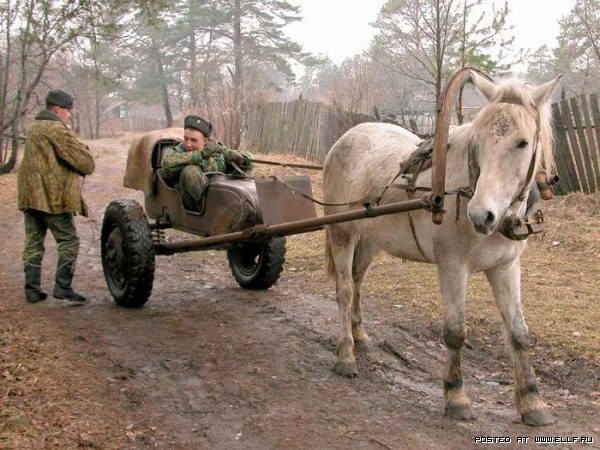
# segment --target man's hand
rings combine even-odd
[[[209,158],[213,157],[218,154],[221,154],[223,151],[221,147],[219,145],[212,143],[208,142],[201,150],[201,152],[204,158]]]
[[[242,170],[247,171],[251,170],[253,168],[252,157],[253,155],[248,152],[244,151],[241,151],[238,158],[236,158],[236,163]]]

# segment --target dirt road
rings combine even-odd
[[[129,198],[141,199],[139,194],[121,187],[128,143],[115,139],[92,142],[98,170],[85,181],[86,199],[94,212],[91,219],[77,218],[82,243],[75,285],[90,301],[76,308],[54,298],[36,305],[25,305],[22,293],[22,216],[16,209],[15,176],[1,177],[0,225],[1,317],[4,338],[0,344],[5,381],[22,384],[3,400],[0,448],[42,448],[291,449],[326,448],[352,449],[479,448],[478,437],[511,439],[504,448],[537,447],[536,437],[561,438],[551,448],[600,448],[600,408],[586,394],[597,389],[598,376],[586,368],[570,381],[565,367],[560,377],[541,357],[533,357],[542,378],[541,390],[559,423],[538,430],[521,424],[514,408],[511,365],[499,334],[471,341],[465,352],[465,384],[479,417],[475,422],[459,423],[443,417],[442,379],[444,352],[437,324],[414,324],[402,316],[400,307],[394,314],[367,299],[364,316],[374,345],[359,357],[360,378],[343,379],[332,372],[337,321],[333,284],[320,276],[309,277],[300,262],[288,259],[289,267],[275,287],[265,292],[244,291],[236,285],[222,253],[212,252],[158,257],[153,295],[143,309],[128,310],[115,306],[106,287],[100,259],[99,232],[104,208],[112,199]],[[43,271],[44,287],[51,290],[56,254],[52,239],[48,239]],[[568,444],[567,438],[593,438],[593,444]],[[14,421],[16,413],[23,421]]]

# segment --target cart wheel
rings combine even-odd
[[[135,200],[118,200],[110,203],[106,209],[102,225],[101,240],[101,254],[104,273],[108,287],[116,303],[124,307],[131,308],[140,307],[146,303],[152,290],[155,266],[155,256],[150,227],[143,209]]]
[[[285,260],[285,237],[277,237],[271,238],[263,242],[255,242],[239,244],[231,247],[227,250],[227,256],[231,270],[236,280],[241,287],[246,289],[261,290],[267,289],[275,284],[281,274]]]

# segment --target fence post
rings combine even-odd
[[[565,127],[558,103],[553,103],[552,108],[556,135],[555,152],[557,169],[560,176],[560,181],[555,188],[557,194],[564,194],[578,190],[578,185],[576,177],[576,172],[570,152],[566,134]]]
[[[580,110],[577,101],[577,97],[572,97],[570,100],[575,126],[579,153],[577,156],[581,157],[581,165],[583,168],[583,174],[580,173],[580,178],[585,178],[585,184],[587,187],[586,193],[590,193],[595,191],[595,181],[586,139],[585,133],[584,133]]]
[[[566,148],[570,149],[571,156],[575,163],[575,173],[578,183],[578,189],[589,194],[589,189],[585,182],[584,171],[581,159],[575,131],[572,120],[572,118],[568,100],[560,101],[561,114],[567,133],[570,145]]]
[[[594,138],[593,125],[590,116],[590,110],[587,99],[587,95],[583,94],[581,98],[582,109],[585,123],[585,129],[588,146],[589,162],[592,169],[592,172],[594,184],[594,192],[598,191],[600,187],[600,172],[598,164],[598,154],[597,145]]]

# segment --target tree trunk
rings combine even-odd
[[[464,68],[466,65],[466,37],[467,15],[467,4],[466,0],[464,0],[463,4],[463,8],[461,46],[460,50],[461,64],[461,68]],[[463,96],[464,86],[461,86],[459,91],[457,100],[456,109],[457,124],[462,125],[464,121],[463,106]]]
[[[19,135],[18,131],[22,116],[24,115],[27,99],[24,98],[27,87],[26,63],[28,55],[29,46],[26,39],[22,39],[19,58],[19,77],[16,96],[15,96],[13,112],[14,116],[11,120],[12,136],[12,145],[8,161],[0,167],[0,175],[9,173],[15,167],[18,146],[19,142]],[[31,24],[31,16],[27,21],[25,30],[22,32],[22,36],[28,36]],[[33,8],[33,0],[31,0],[30,7],[30,12]]]
[[[201,92],[199,89],[198,95],[202,95],[203,103],[203,107],[207,115],[209,120],[214,120],[213,103],[212,98],[209,91],[210,80],[209,79],[209,74],[211,70],[212,51],[213,37],[213,33],[209,32],[209,39],[207,49],[206,56],[203,62],[203,67],[201,71],[203,79],[202,88]]]
[[[189,90],[190,102],[190,106],[194,112],[198,107],[200,103],[200,96],[198,90],[197,60],[197,51],[196,38],[194,30],[191,30],[189,41],[190,69],[190,85]]]
[[[94,127],[94,132],[92,136],[93,139],[98,139],[100,136],[101,109],[101,104],[99,84],[102,77],[101,71],[98,65],[96,49],[95,47],[94,52],[94,77],[95,81],[94,85],[94,116],[95,120]]]
[[[100,136],[101,109],[101,104],[100,97],[97,87],[95,90],[95,104],[94,102],[95,110],[95,122],[94,133],[92,137],[94,139],[98,139]]]
[[[12,128],[12,146],[9,157],[8,161],[4,164],[0,165],[0,175],[8,174],[13,170],[16,164],[17,156],[17,152],[19,144],[19,120],[16,120]]]
[[[8,79],[8,61],[9,59],[8,50],[5,57],[7,61],[5,66],[0,67],[0,163],[3,163],[5,158],[4,147],[4,126],[6,106],[7,89]]]
[[[166,123],[167,127],[173,127],[173,117],[169,101],[169,96],[167,82],[162,61],[159,60],[157,63],[157,67],[159,74],[162,101],[162,105],[165,113]]]
[[[3,24],[6,28],[5,44],[3,50],[5,52],[2,59],[2,65],[0,68],[0,154],[2,157],[1,161],[4,162],[4,132],[6,129],[5,125],[7,102],[9,77],[9,73],[11,62],[12,41],[10,31],[11,27],[10,14],[11,14],[10,3],[7,3],[5,15],[6,17],[6,24]]]
[[[94,119],[96,117],[96,113],[92,114],[89,101],[88,100],[85,104],[86,113],[87,121],[87,129],[88,135],[92,139],[94,139],[95,134],[94,132],[95,128]],[[87,84],[90,80],[88,79],[86,83]]]
[[[242,124],[243,111],[242,106],[243,80],[243,63],[241,23],[241,0],[235,0],[234,9],[234,71],[233,78],[234,88],[232,119],[231,127],[233,132],[232,135],[233,140],[230,144],[235,148],[239,148],[241,140]]]
[[[441,12],[441,6],[439,0],[436,3],[436,18],[435,22],[436,30],[435,57],[436,68],[435,91],[435,97],[436,107],[439,107],[441,99],[442,83],[443,58],[442,43],[442,35]]]

